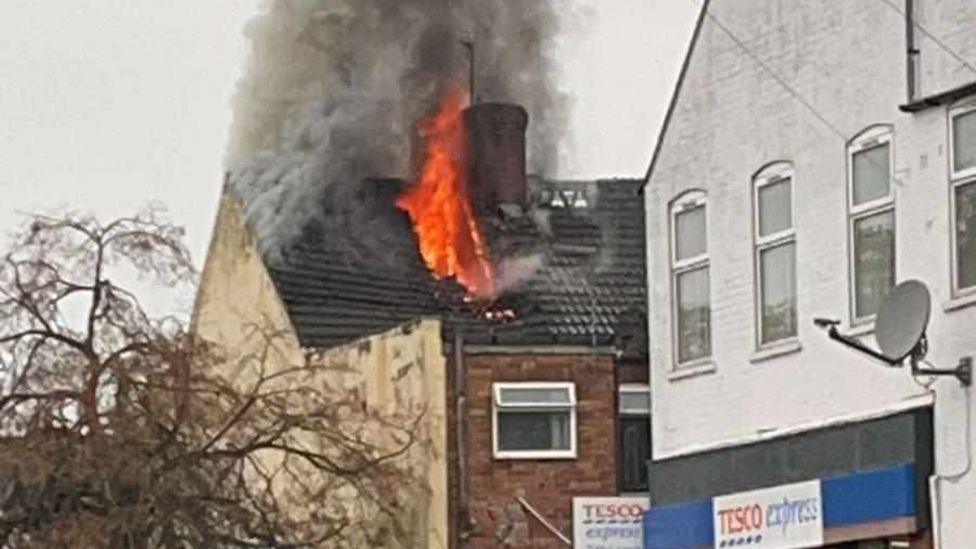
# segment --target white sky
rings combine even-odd
[[[46,212],[61,208],[91,211],[104,218],[130,213],[153,200],[166,204],[173,220],[187,227],[190,248],[199,265],[206,249],[222,179],[222,158],[230,118],[229,101],[246,52],[241,28],[258,7],[258,0],[1,0],[0,11],[0,232],[7,232],[18,224],[17,211]],[[573,156],[556,176],[564,178],[644,175],[700,3],[696,0],[559,0],[588,6],[588,16],[564,36],[556,56],[563,68],[561,86],[575,98],[570,147]]]

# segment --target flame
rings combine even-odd
[[[438,279],[454,277],[473,296],[479,298],[489,297],[495,294],[494,273],[481,229],[473,212],[465,160],[466,140],[462,111],[469,101],[468,95],[461,86],[454,85],[445,94],[436,113],[420,122],[419,129],[425,144],[424,157],[419,180],[397,198],[397,206],[408,213],[419,241],[420,252],[427,266]]]

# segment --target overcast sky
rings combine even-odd
[[[0,15],[0,231],[7,232],[17,224],[17,211],[46,212],[61,208],[91,211],[106,218],[129,213],[153,200],[166,204],[174,220],[187,228],[190,247],[199,265],[208,242],[222,177],[222,159],[230,117],[229,101],[247,50],[241,28],[260,6],[257,0],[1,0]],[[569,160],[554,177],[569,178],[643,175],[697,14],[700,0],[558,0],[585,5],[589,14],[563,36],[555,56],[564,70],[560,84],[574,99]]]

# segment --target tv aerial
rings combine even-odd
[[[912,376],[955,376],[964,387],[972,384],[972,357],[963,357],[955,368],[945,369],[923,368],[919,366],[928,351],[926,331],[931,309],[931,298],[927,287],[919,280],[907,280],[897,285],[888,292],[875,319],[875,335],[879,350],[875,350],[854,338],[840,333],[837,328],[839,320],[819,318],[813,319],[816,326],[827,329],[830,338],[891,366],[901,366],[907,357],[910,363]]]

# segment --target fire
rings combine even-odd
[[[398,197],[397,206],[408,213],[419,241],[420,252],[426,264],[435,276],[442,279],[453,277],[473,296],[479,298],[490,297],[495,293],[493,269],[481,229],[473,212],[465,160],[466,140],[462,111],[469,101],[467,93],[460,86],[454,85],[444,96],[437,112],[418,125],[425,144],[424,158],[418,181]]]

